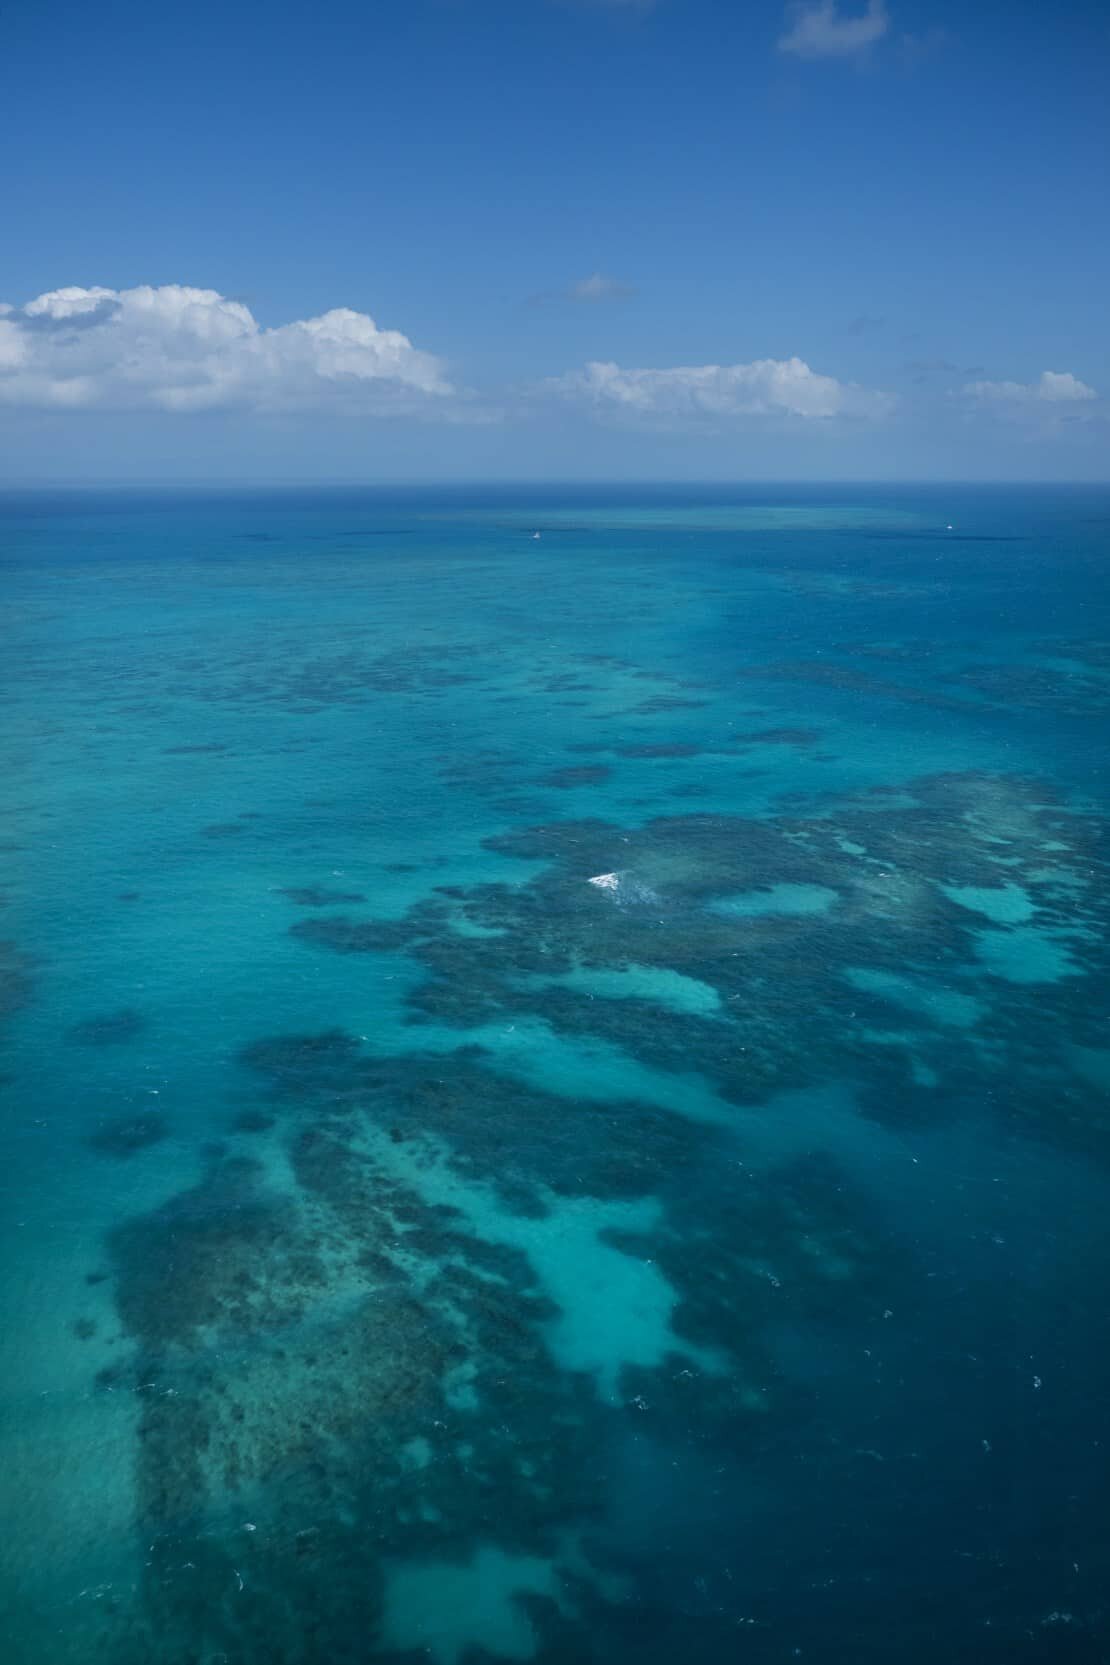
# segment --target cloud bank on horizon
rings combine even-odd
[[[443,399],[454,392],[439,358],[415,348],[404,333],[380,329],[369,315],[345,307],[269,329],[261,327],[245,305],[209,289],[172,284],[124,289],[70,286],[43,293],[21,309],[6,307],[0,319],[0,402],[39,407],[149,409],[183,413],[231,407],[261,411],[301,409],[323,403],[388,408]]]
[[[261,326],[246,305],[210,289],[173,284],[127,288],[66,286],[43,293],[22,307],[0,306],[0,405],[80,413],[93,410],[150,411],[178,417],[223,410],[249,415],[326,411],[347,419],[432,415],[449,421],[494,422],[535,407],[536,398],[572,405],[602,421],[700,427],[759,421],[829,424],[837,421],[876,422],[889,418],[906,402],[892,393],[815,370],[799,355],[728,364],[630,367],[599,359],[488,403],[450,381],[443,358],[417,347],[399,330],[380,328],[367,313],[344,307],[269,328]],[[1044,370],[1036,381],[982,380],[965,383],[960,391],[965,407],[1058,420],[1065,414],[1090,416],[1101,404],[1097,391],[1070,371]],[[597,273],[574,287],[582,299],[597,301],[629,289]]]
[[[551,387],[564,395],[584,397],[595,405],[620,409],[629,414],[720,417],[785,415],[811,419],[827,419],[839,416],[883,416],[894,407],[891,395],[841,382],[830,376],[817,373],[798,356],[783,360],[767,359],[725,366],[715,364],[667,369],[624,369],[612,362],[590,362],[584,369],[554,380]]]
[[[981,401],[1026,404],[1037,402],[1052,404],[1064,404],[1081,403],[1097,399],[1096,390],[1069,372],[1057,372],[1045,370],[1036,382],[1027,384],[1011,381],[978,381],[966,384],[962,391],[967,396]]]

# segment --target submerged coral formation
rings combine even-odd
[[[81,1044],[94,1046],[112,1045],[133,1039],[146,1028],[146,1020],[140,1012],[129,1007],[87,1018],[74,1025],[69,1032],[69,1038]]]
[[[1061,968],[1031,954],[1022,930],[1067,943],[1070,974],[1104,979],[1105,830],[1034,782],[955,774],[761,820],[715,814],[655,818],[632,830],[598,820],[559,822],[496,836],[494,851],[543,863],[525,883],[442,887],[393,922],[320,915],[291,927],[305,948],[356,956],[404,949],[426,973],[406,994],[413,1043],[388,1053],[341,1029],[258,1038],[239,1057],[246,1102],[233,1126],[279,1144],[284,1164],[214,1151],[199,1183],[111,1234],[116,1310],[132,1351],[101,1379],[105,1389],[145,1381],[136,1483],[151,1548],[131,1659],[158,1633],[168,1665],[186,1665],[172,1638],[206,1634],[215,1648],[294,1662],[323,1644],[339,1659],[355,1634],[374,1639],[374,1657],[405,1659],[420,1646],[453,1665],[469,1648],[579,1658],[583,1623],[620,1626],[606,1593],[635,1567],[597,1536],[568,1551],[600,1509],[610,1420],[650,1415],[653,1440],[667,1444],[696,1415],[707,1460],[733,1462],[739,1418],[798,1427],[807,1395],[771,1366],[771,1338],[792,1324],[866,1334],[915,1279],[906,1248],[839,1160],[794,1143],[794,1105],[834,1074],[853,1081],[864,1112],[894,1129],[944,1116],[935,1086],[943,1078],[950,1102],[1019,1068],[1028,1090],[997,1109],[1060,1141],[1097,1139],[1098,1126],[1034,1087],[1053,1029]],[[503,1039],[520,1024],[590,1058],[600,1046],[642,1070],[644,1098],[520,1070]],[[1034,1016],[988,934],[1002,935],[1044,980]],[[422,1565],[460,1601],[436,1629],[417,1620]],[[486,1614],[469,1608],[470,1566],[505,1586]],[[104,1130],[99,1149],[146,1142],[147,1119]],[[286,893],[310,907],[357,899],[313,890]],[[1098,1045],[1095,1016],[1070,1032],[1074,1044]],[[422,1029],[456,1042],[420,1045]],[[205,1577],[175,1576],[185,1560]]]
[[[146,1113],[139,1115],[126,1115],[101,1122],[86,1140],[89,1147],[101,1155],[125,1159],[165,1139],[169,1131],[166,1119],[157,1113]]]
[[[901,797],[881,792],[823,803],[816,814],[754,819],[713,815],[657,818],[632,831],[595,821],[563,821],[499,836],[490,846],[508,855],[545,861],[527,886],[484,885],[415,907],[400,923],[319,918],[292,927],[303,941],[347,953],[404,947],[429,973],[408,996],[416,1020],[478,1030],[528,1014],[566,1036],[603,1039],[655,1069],[703,1074],[723,1099],[743,1106],[834,1074],[858,1078],[869,1114],[897,1123],[938,1114],[937,1081],[957,1096],[984,1071],[1022,1071],[1028,1090],[1006,1108],[1017,1117],[1037,1117],[1036,1083],[1046,1057],[1055,1057],[1065,1005],[1073,1039],[1098,1044],[1098,1008],[1075,1017],[1063,976],[1106,977],[1107,841],[1101,821],[1066,810],[1044,785],[1002,776],[954,775],[919,779]],[[676,973],[717,991],[712,1011],[677,1011],[643,978],[617,998],[599,996],[590,974],[654,966],[659,980]],[[1099,1139],[1103,1124],[1058,1104],[1044,1105],[1045,1137]],[[989,909],[1021,889],[1022,921]],[[1041,990],[1034,1012],[1017,991],[1031,982]],[[971,893],[987,899],[983,918],[965,904]],[[479,936],[458,933],[458,911]],[[605,872],[619,853],[620,873]]]
[[[162,554],[104,585],[110,628],[71,631],[59,684],[65,704],[32,798],[55,815],[60,780],[95,833],[62,883],[52,837],[28,834],[12,888],[43,920],[34,969],[13,950],[0,964],[14,1045],[13,1268],[27,1342],[8,1378],[19,1434],[8,1446],[36,1644],[14,1633],[12,1658],[120,1665],[498,1665],[657,1665],[926,1657],[1007,1665],[1097,1638],[1104,1607],[1104,1182],[1110,1150],[1106,1011],[1110,833],[1087,749],[1109,662],[1078,610],[1046,641],[1041,609],[980,651],[978,619],[949,623],[957,556],[895,518],[837,511],[819,537],[738,511],[681,522],[669,554],[632,519],[605,554],[591,513],[521,576],[519,526],[431,535],[416,515],[389,523],[409,563],[352,503],[336,504],[326,556],[309,516],[269,555],[233,553],[260,513],[245,506],[218,552],[191,536],[170,590]],[[121,583],[150,596],[160,630],[116,653]],[[1003,589],[991,555],[974,573],[993,618]],[[329,583],[299,570],[311,546]]]
[[[30,1002],[33,988],[31,960],[13,942],[0,940],[0,1018],[16,1012]]]

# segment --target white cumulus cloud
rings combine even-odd
[[[981,401],[1005,404],[1062,403],[1085,402],[1099,397],[1094,389],[1069,372],[1057,372],[1045,370],[1038,380],[1029,384],[1012,381],[978,381],[966,384],[962,390],[967,397]]]
[[[792,26],[777,42],[779,50],[804,58],[849,57],[865,51],[888,33],[890,23],[884,0],[870,0],[865,11],[854,15],[843,15],[835,0],[821,0],[818,4],[801,6],[794,9]]]
[[[65,287],[41,295],[21,308],[0,308],[0,403],[67,408],[153,409],[182,412],[231,407],[271,412],[335,405],[358,411],[389,410],[421,405],[453,392],[438,358],[416,348],[404,333],[379,327],[369,315],[344,307],[268,329],[258,324],[248,307],[211,290],[174,284],[126,289]]]
[[[612,362],[590,362],[581,370],[556,379],[548,385],[563,396],[584,398],[597,406],[643,415],[733,418],[737,417],[792,416],[808,419],[827,419],[839,416],[880,416],[892,407],[891,397],[815,372],[798,356],[783,360],[767,359],[727,366],[711,365],[665,369],[624,369]]]

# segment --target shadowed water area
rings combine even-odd
[[[1086,1665],[1110,1657],[1108,1210],[1110,1206],[1110,807],[1105,772],[1110,710],[1110,496],[1094,490],[562,491],[9,496],[0,502],[4,608],[0,1006],[3,1186],[0,1627],[5,1665],[491,1665],[965,1662]]]

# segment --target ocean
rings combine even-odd
[[[1078,487],[540,488],[529,489],[11,492],[0,498],[3,861],[0,966],[2,1257],[0,1632],[5,1665],[564,1665],[773,1665],[1050,1665],[1109,1659],[1110,789],[1110,490]]]

